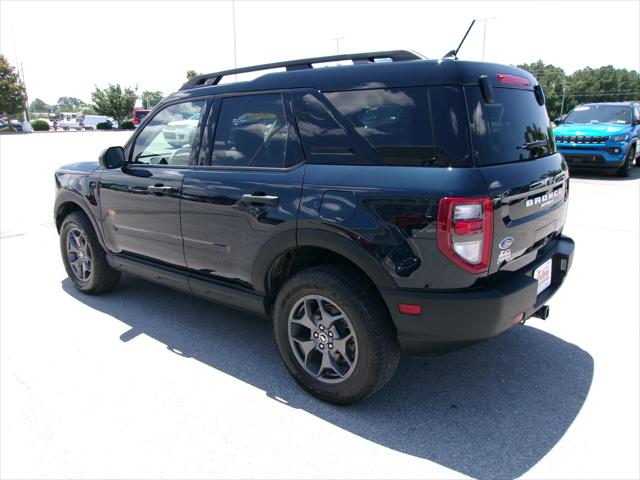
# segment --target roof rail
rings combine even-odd
[[[284,67],[288,71],[307,69],[313,68],[313,63],[322,63],[347,60],[351,60],[355,64],[373,63],[377,59],[391,59],[391,61],[396,62],[415,60],[421,60],[426,58],[415,52],[406,50],[394,50],[390,51],[367,52],[352,54],[342,54],[329,56],[309,58],[289,61],[272,63],[232,69],[218,72],[199,75],[187,81],[179,90],[184,90],[200,86],[217,85],[223,77],[236,74],[265,70]]]

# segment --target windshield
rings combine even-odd
[[[473,149],[476,162],[482,165],[500,164],[534,159],[555,153],[551,126],[544,106],[538,105],[534,92],[529,90],[506,88],[493,88],[493,103],[487,103],[481,93],[480,87],[466,87],[466,92],[472,137]]]
[[[632,111],[631,106],[623,105],[586,105],[575,107],[562,123],[564,124],[581,123],[581,124],[588,123],[595,124],[599,123],[620,124],[630,124],[632,116]]]

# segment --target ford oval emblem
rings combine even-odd
[[[513,243],[514,240],[513,237],[505,237],[500,241],[499,246],[500,249],[503,250],[510,248]]]

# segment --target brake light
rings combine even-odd
[[[530,84],[529,80],[525,77],[509,74],[497,74],[497,80],[502,83],[517,85],[522,86],[529,86]]]
[[[440,200],[438,212],[437,233],[437,244],[442,253],[459,267],[469,272],[478,273],[486,271],[489,265],[492,236],[492,203],[490,197],[466,198],[453,198],[445,197]]]

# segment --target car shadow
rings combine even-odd
[[[600,180],[627,181],[631,181],[640,179],[640,167],[633,166],[628,177],[620,177],[613,171],[607,171],[599,169],[579,168],[571,167],[569,168],[571,179]]]
[[[135,278],[125,276],[116,292],[99,296],[88,296],[77,291],[68,278],[61,282],[66,293],[90,307],[113,317],[132,327],[119,337],[126,343],[142,333],[165,345],[174,354],[192,358],[263,390],[274,400],[305,411],[348,431],[386,447],[435,462],[469,476],[479,478],[519,478],[544,457],[562,437],[578,414],[590,389],[594,368],[593,358],[580,348],[542,331],[526,326],[519,326],[493,339],[445,355],[423,358],[403,356],[396,374],[387,387],[363,402],[347,407],[329,405],[308,395],[291,380],[280,360],[271,332],[270,322],[258,317],[230,309]]]

